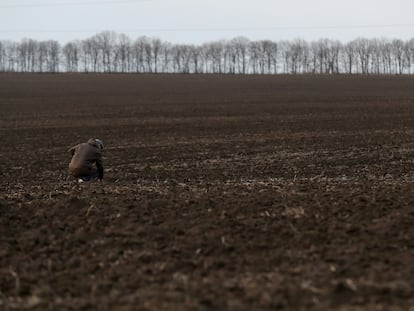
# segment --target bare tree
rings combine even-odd
[[[48,51],[48,67],[47,71],[49,72],[53,72],[54,73],[59,72],[59,65],[60,49],[60,45],[58,41],[52,40],[50,40],[46,42],[46,43]]]
[[[203,71],[203,65],[202,67],[203,60],[202,55],[202,51],[201,47],[192,45],[190,47],[190,54],[191,64],[193,68],[192,73],[202,73]]]
[[[40,72],[47,71],[48,61],[48,48],[46,42],[42,41],[38,43],[38,45],[36,65],[37,71]]]
[[[191,60],[193,55],[192,54],[193,50],[191,45],[176,45],[172,50],[172,55],[174,72],[178,73],[182,73],[186,74],[191,73]]]
[[[356,51],[354,42],[348,42],[348,43],[344,45],[343,49],[344,67],[346,73],[351,74],[352,74],[354,69],[354,65],[356,61]]]
[[[408,73],[411,74],[413,73],[413,68],[412,68],[414,64],[414,38],[408,41],[407,41],[405,50],[407,55],[408,67]]]
[[[146,72],[145,60],[148,60],[148,57],[146,55],[147,51],[146,50],[146,45],[148,45],[148,38],[144,36],[137,39],[134,43],[132,48],[133,52],[133,57],[135,65],[135,71],[138,73]]]
[[[249,64],[251,65],[252,73],[254,74],[258,74],[260,70],[260,61],[262,57],[260,47],[260,42],[258,41],[253,41],[251,42],[250,42],[248,51],[249,53]]]
[[[153,73],[153,48],[152,43],[150,38],[145,37],[143,38],[142,38],[144,42],[145,59],[146,67],[146,71],[151,73],[152,71]]]
[[[248,57],[248,48],[250,44],[250,40],[244,37],[235,37],[231,42],[234,47],[236,59],[236,63],[237,73],[246,74],[247,72],[247,68],[249,60]]]
[[[173,46],[171,43],[167,42],[163,42],[160,52],[160,56],[162,60],[161,71],[165,73],[169,73],[172,72],[171,65],[171,61],[172,57],[171,52],[173,48]]]
[[[128,36],[110,31],[104,31],[81,41],[74,40],[61,47],[57,40],[39,41],[31,39],[24,39],[19,42],[0,41],[0,71],[43,72],[57,72],[61,69],[70,72],[93,72],[180,73],[252,74],[269,74],[288,73],[292,74],[309,73],[334,74],[344,73],[351,74],[359,73],[366,74],[398,74],[413,73],[414,59],[414,39],[406,41],[398,39],[391,40],[358,38],[343,44],[338,40],[324,39],[309,42],[301,39],[282,41],[261,40],[253,42],[244,37],[237,37],[231,40],[214,41],[200,45],[173,44],[159,39],[142,36],[133,41]]]
[[[0,41],[0,71],[3,72],[5,71],[7,59],[5,44],[5,42],[4,41]]]
[[[38,42],[34,40],[30,39],[23,39],[19,45],[18,46],[20,67],[22,72],[34,72],[36,69],[35,64],[36,66],[36,59],[38,44]]]
[[[370,59],[372,55],[373,46],[369,40],[365,38],[359,38],[354,41],[355,43],[355,47],[360,67],[360,72],[363,74],[369,74],[370,64]]]
[[[81,41],[80,46],[81,59],[83,66],[83,72],[87,73],[91,71],[96,72],[97,63],[97,59],[94,56],[96,51],[93,38],[89,38]]]
[[[79,52],[79,42],[77,41],[74,41],[67,43],[63,48],[62,52],[64,56],[65,60],[65,67],[67,72],[78,72]]]
[[[100,52],[102,55],[103,68],[104,72],[111,72],[112,70],[112,66],[113,54],[115,46],[117,35],[115,32],[111,31],[106,31],[99,33],[96,37],[96,39]]]
[[[209,69],[208,70],[209,72],[217,74],[221,74],[225,72],[225,42],[223,41],[213,41],[215,42],[211,42],[204,45],[206,58]]]
[[[159,61],[160,55],[162,48],[162,44],[163,44],[161,40],[157,38],[153,38],[151,43],[152,43],[153,60],[154,64],[154,70],[153,70],[156,74],[159,70]]]
[[[340,52],[342,49],[342,45],[340,41],[334,40],[327,40],[328,51],[327,56],[327,68],[326,73],[331,73],[338,74],[340,70],[339,68]]]
[[[8,41],[1,41],[0,44],[0,71],[10,72],[23,71],[22,69],[18,44],[16,42],[10,41],[6,40]]]
[[[398,39],[394,39],[392,42],[392,48],[394,63],[395,61],[396,70],[398,74],[402,74],[404,70],[406,63],[405,55],[404,50],[404,43],[403,41]]]
[[[373,39],[371,43],[372,47],[371,67],[371,73],[377,74],[381,74],[382,60],[381,45],[381,41],[377,39]]]
[[[299,39],[297,39],[292,42],[288,42],[286,46],[287,50],[288,48],[288,53],[285,54],[286,57],[289,58],[290,69],[290,73],[296,74],[299,73],[304,72],[304,62],[306,65],[305,57],[305,53],[306,51],[304,41]]]

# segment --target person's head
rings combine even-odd
[[[88,143],[95,146],[96,147],[101,150],[103,150],[104,146],[103,141],[101,139],[97,138],[93,139],[92,138],[88,140]]]
[[[103,150],[104,146],[104,145],[101,139],[95,138],[97,139],[94,139],[96,146],[97,144],[98,149]]]

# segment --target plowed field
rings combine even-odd
[[[401,310],[414,310],[414,76],[277,76],[26,74],[0,74],[0,310]],[[104,181],[80,184],[68,174],[69,147],[97,136],[104,141]]]

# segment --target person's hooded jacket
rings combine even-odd
[[[82,143],[77,145],[73,147],[68,150],[71,155],[72,155],[72,159],[69,165],[69,170],[71,174],[75,177],[89,176],[94,174],[97,170],[99,179],[103,179],[104,172],[102,158],[102,152],[103,146],[102,142],[98,139],[89,139],[86,143]]]

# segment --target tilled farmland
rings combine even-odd
[[[0,74],[0,310],[400,310],[413,310],[414,300],[414,76],[261,76],[71,74]],[[103,182],[80,183],[68,174],[69,147],[96,137],[103,139],[105,176]]]

